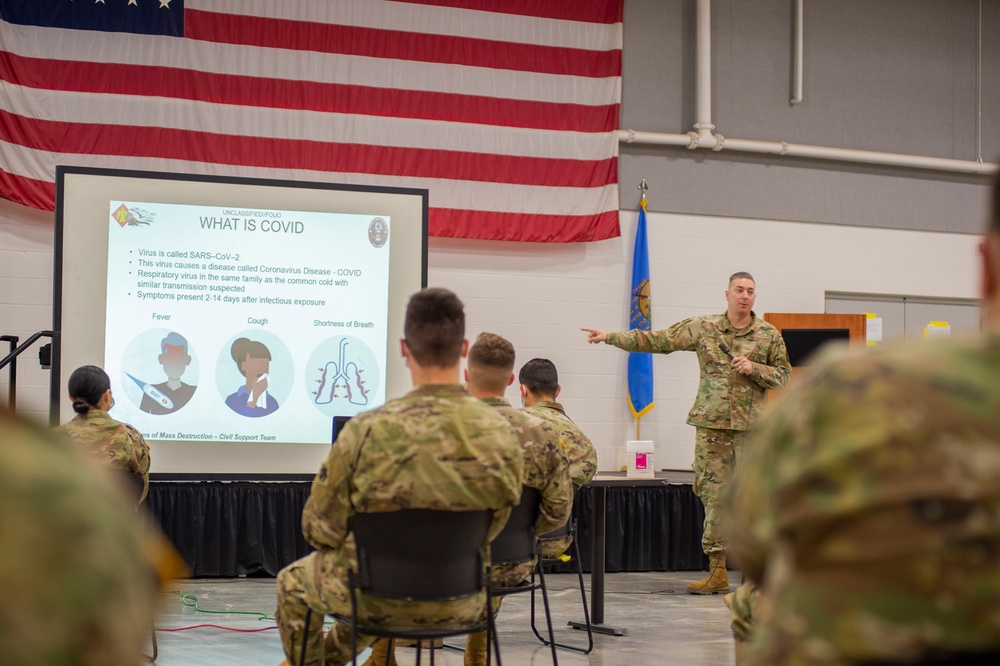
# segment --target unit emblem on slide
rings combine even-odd
[[[389,231],[388,226],[384,219],[380,217],[376,217],[370,222],[368,232],[369,240],[373,247],[380,248],[384,246],[388,239]]]
[[[155,219],[156,213],[138,208],[128,208],[125,204],[121,204],[112,214],[113,219],[123,228],[126,226],[149,226]]]

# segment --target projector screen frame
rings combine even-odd
[[[56,186],[53,270],[53,330],[56,334],[52,341],[50,396],[50,422],[54,424],[60,420],[67,376],[63,378],[62,367],[65,355],[63,350],[64,298],[64,264],[67,258],[65,240],[67,209],[66,195],[67,185],[75,176],[103,178],[133,179],[140,183],[153,180],[182,183],[195,183],[197,188],[215,184],[246,188],[247,193],[256,188],[276,188],[295,191],[318,191],[315,196],[323,196],[324,192],[345,193],[349,196],[370,194],[396,196],[415,212],[419,206],[419,288],[427,287],[428,239],[428,190],[420,189],[260,178],[66,166],[56,166]],[[312,479],[314,472],[284,472],[273,473],[208,471],[204,472],[154,471],[150,477],[157,480],[284,481],[299,481]],[[387,333],[387,363],[396,363],[398,355],[393,353],[397,346],[396,340],[401,336],[401,324],[397,332],[391,322],[402,322],[402,312],[394,312],[390,305],[389,319],[390,327]],[[107,284],[107,274],[105,270],[102,283],[94,287],[104,296]],[[386,400],[399,394],[386,391]],[[319,444],[298,444],[294,446],[323,446]]]

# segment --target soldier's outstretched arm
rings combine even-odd
[[[607,339],[608,333],[600,329],[581,327],[580,330],[587,333],[587,342],[591,344],[598,344],[606,341]]]

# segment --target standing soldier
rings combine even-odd
[[[584,327],[588,342],[595,344],[603,342],[630,352],[670,353],[676,351],[696,351],[700,368],[699,391],[686,423],[696,427],[694,490],[704,504],[705,516],[702,545],[710,560],[709,575],[687,586],[687,592],[694,594],[712,594],[729,591],[725,542],[719,512],[721,491],[729,482],[740,459],[744,440],[764,404],[766,389],[783,389],[789,378],[791,369],[783,339],[775,327],[757,318],[752,309],[756,295],[754,278],[747,272],[737,272],[730,277],[726,292],[727,310],[724,314],[688,318],[664,330],[612,332]]]
[[[426,289],[412,296],[407,308],[401,345],[415,388],[406,395],[353,418],[338,437],[314,481],[303,514],[303,535],[318,550],[279,571],[277,622],[288,663],[295,663],[303,641],[307,644],[306,664],[343,665],[352,660],[350,630],[339,622],[323,637],[323,615],[332,612],[351,614],[347,573],[357,567],[349,521],[357,513],[391,512],[406,509],[494,511],[488,541],[499,533],[520,497],[523,477],[523,456],[507,421],[495,410],[468,395],[458,382],[460,360],[468,351],[462,302],[452,293],[442,289]],[[446,602],[404,602],[367,597],[358,595],[360,619],[379,618],[390,623],[417,621],[421,626],[478,620],[484,600],[479,596]],[[360,636],[359,648],[373,644],[374,637]],[[307,607],[313,609],[310,622],[306,627]]]

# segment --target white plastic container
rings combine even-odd
[[[627,478],[653,478],[655,474],[654,453],[654,445],[653,441],[647,440],[633,440],[627,442],[626,446],[627,468]]]

